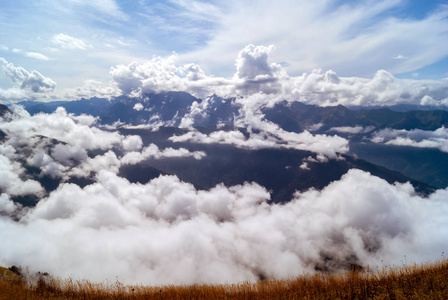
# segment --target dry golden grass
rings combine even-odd
[[[354,272],[349,272],[341,274],[328,274],[306,275],[286,280],[273,280],[254,283],[243,283],[231,285],[206,285],[153,287],[143,286],[124,286],[118,282],[114,284],[92,283],[88,281],[60,280],[52,280],[47,283],[40,281],[33,285],[13,280],[0,280],[0,299],[127,299],[448,299],[448,259],[431,264],[407,266],[397,269],[388,269],[372,272],[368,271]]]

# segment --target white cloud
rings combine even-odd
[[[24,174],[23,168],[16,161],[25,161],[29,165],[40,169],[39,176],[48,175],[53,178],[60,178],[68,181],[72,176],[81,177],[90,177],[104,169],[117,173],[122,164],[136,164],[148,158],[157,159],[180,157],[192,157],[196,159],[201,159],[206,156],[205,152],[199,151],[191,152],[184,148],[175,149],[171,148],[160,149],[153,144],[143,148],[143,142],[140,136],[132,135],[124,136],[115,131],[106,131],[95,127],[97,119],[91,116],[85,115],[76,116],[69,114],[60,106],[53,114],[39,114],[31,116],[20,106],[11,106],[14,113],[10,121],[0,122],[0,130],[6,133],[7,139],[0,149],[0,153],[5,155],[3,183],[0,184],[0,188],[10,185],[12,189],[21,183],[17,174]],[[102,150],[106,153],[89,157],[89,150]],[[124,154],[118,156],[113,150],[123,150]]]
[[[287,69],[292,75],[320,68],[326,70],[331,69],[345,76],[370,76],[379,69],[386,69],[393,73],[410,72],[443,59],[448,51],[448,46],[444,43],[447,26],[446,19],[448,12],[447,6],[441,5],[421,19],[395,15],[391,12],[406,6],[404,2],[399,0],[389,1],[337,3],[323,0],[313,1],[293,1],[285,0],[260,2],[251,0],[243,2],[232,0],[215,6],[221,13],[215,13],[212,22],[216,30],[206,33],[208,37],[204,47],[199,47],[181,56],[182,61],[195,61],[205,67],[207,71],[217,72],[230,71],[229,63],[237,52],[249,42],[253,44],[273,44],[277,46],[275,61],[288,63]],[[408,59],[392,59],[398,55],[408,57]],[[428,45],[441,45],[441,47],[428,47]]]
[[[10,161],[8,157],[0,154],[0,189],[1,191],[13,196],[20,195],[25,195],[34,194],[41,195],[43,189],[41,185],[36,181],[28,179],[22,180],[19,175],[24,175],[25,171],[19,163],[14,161]]]
[[[141,137],[136,135],[132,135],[128,136],[122,141],[124,151],[137,151],[141,149],[143,145],[143,143]]]
[[[330,132],[336,132],[352,134],[366,133],[370,132],[376,128],[372,126],[365,127],[357,125],[354,127],[346,126],[338,127],[334,127],[328,130]]]
[[[292,201],[282,205],[268,204],[269,192],[256,184],[246,184],[230,187],[219,185],[207,191],[198,191],[190,184],[184,183],[174,176],[161,176],[145,184],[133,184],[107,171],[100,172],[97,183],[81,188],[72,184],[65,184],[42,200],[17,223],[0,216],[0,252],[2,265],[18,264],[29,267],[31,271],[48,271],[54,276],[84,278],[97,281],[117,279],[125,283],[168,284],[229,283],[256,279],[260,276],[271,278],[286,278],[313,271],[316,266],[337,269],[353,263],[374,266],[399,264],[405,254],[409,263],[437,259],[446,248],[444,237],[448,234],[447,212],[447,190],[439,190],[427,199],[417,196],[410,184],[391,185],[383,180],[358,170],[351,170],[339,180],[320,191],[312,190],[296,195]]]
[[[98,155],[92,158],[88,157],[85,161],[73,168],[67,172],[65,178],[68,179],[73,176],[78,177],[88,177],[92,175],[96,174],[102,171],[102,170],[106,170],[117,174],[122,163],[115,153],[111,150],[102,155]]]
[[[13,213],[18,207],[17,206],[14,202],[10,200],[10,196],[8,194],[2,193],[0,195],[0,214],[4,213],[9,214]]]
[[[143,110],[144,108],[142,104],[140,103],[136,103],[133,108],[134,110],[139,111]]]
[[[334,106],[339,104],[349,106],[385,106],[401,104],[448,106],[448,80],[412,80],[395,78],[390,72],[383,70],[378,70],[372,79],[352,77],[340,77],[333,71],[314,70],[309,74],[305,73],[296,77],[289,76],[279,64],[269,62],[269,54],[273,51],[273,46],[257,46],[249,45],[240,51],[236,60],[236,72],[233,78],[208,77],[197,65],[192,69],[191,65],[178,66],[175,64],[176,56],[171,56],[167,58],[156,57],[144,63],[133,63],[127,66],[121,65],[111,68],[111,75],[114,81],[123,92],[132,96],[141,96],[142,93],[168,91],[185,91],[201,98],[214,94],[224,97],[247,96],[259,93],[279,95],[278,100],[298,101],[323,106]],[[195,107],[202,110],[206,108]]]
[[[173,149],[172,147],[161,150],[155,144],[151,144],[144,148],[143,148],[141,152],[134,151],[127,153],[122,157],[121,162],[124,164],[136,164],[140,162],[149,158],[158,159],[168,158],[173,157],[192,157],[199,160],[206,156],[205,152],[201,151],[197,151],[191,152],[185,148]]]
[[[76,50],[85,50],[87,49],[87,45],[81,40],[62,33],[61,33],[54,35],[51,40],[52,44],[58,46],[63,49]]]
[[[2,67],[2,69],[8,77],[22,89],[28,89],[34,92],[50,92],[54,90],[56,86],[56,82],[49,78],[44,76],[37,71],[34,70],[30,72],[21,67],[16,67],[11,63],[0,57],[0,64]]]
[[[109,82],[105,83],[97,80],[85,80],[83,85],[76,88],[68,89],[61,90],[57,95],[56,99],[64,99],[67,101],[78,100],[82,98],[88,99],[94,97],[111,99],[110,98],[119,96],[123,93],[119,89],[114,82]]]
[[[274,78],[274,74],[282,67],[276,64],[268,64],[268,54],[274,49],[274,45],[266,46],[259,46],[249,45],[240,51],[236,60],[236,72],[235,76],[241,79],[245,79],[247,81],[260,81],[271,80]]]
[[[390,145],[407,146],[423,148],[435,148],[441,150],[439,151],[448,152],[448,129],[443,126],[433,131],[426,131],[418,129],[414,129],[409,131],[405,130],[388,129],[384,129],[378,132],[375,132],[371,140],[376,143],[384,143]]]
[[[348,141],[340,137],[334,136],[334,137],[323,135],[313,135],[306,131],[302,133],[293,133],[284,131],[278,128],[271,132],[263,132],[258,133],[250,132],[248,137],[239,131],[215,131],[207,135],[196,131],[191,131],[183,135],[170,137],[169,140],[176,142],[187,142],[210,144],[214,143],[221,144],[229,144],[241,148],[249,149],[280,148],[294,149],[311,151],[323,154],[331,158],[337,158],[337,153],[344,153],[348,151]]]
[[[123,93],[133,96],[140,96],[144,93],[167,91],[186,91],[196,96],[203,97],[211,94],[215,89],[217,93],[222,93],[227,89],[230,84],[229,80],[222,78],[215,78],[207,77],[198,66],[190,64],[183,66],[179,66],[175,65],[176,56],[174,55],[165,58],[157,57],[143,63],[134,62],[128,65],[119,65],[111,68],[110,75]]]
[[[332,71],[323,72],[320,70],[316,70],[309,74],[304,74],[298,77],[293,77],[283,85],[284,89],[284,94],[289,96],[292,99],[322,106],[334,106],[339,104],[349,106],[387,106],[399,104],[430,105],[448,105],[448,80],[419,80],[397,79],[390,73],[384,70],[378,71],[372,79],[339,77]]]
[[[58,108],[53,114],[39,114],[31,116],[20,106],[11,106],[14,113],[10,121],[0,122],[0,128],[7,136],[3,149],[5,157],[11,162],[16,161],[16,170],[7,173],[20,174],[25,172],[19,170],[17,161],[25,161],[29,165],[40,169],[39,176],[48,175],[54,178],[60,178],[66,180],[72,175],[81,176],[88,176],[102,169],[117,170],[121,164],[114,153],[109,150],[117,146],[118,150],[122,147],[126,150],[134,150],[141,146],[141,138],[130,137],[126,138],[116,132],[103,131],[93,126],[96,122],[96,118],[84,115],[76,116],[67,113],[63,108]],[[98,155],[92,158],[88,157],[88,150],[99,150],[108,151],[103,155]],[[8,175],[10,179],[12,175]]]
[[[40,53],[34,52],[27,52],[26,51],[25,56],[28,57],[40,60],[46,61],[50,60],[50,58]]]

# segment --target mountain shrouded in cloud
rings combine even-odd
[[[115,280],[126,283],[171,284],[227,283],[292,277],[308,272],[347,270],[354,265],[380,269],[384,266],[435,260],[446,251],[448,200],[448,99],[447,58],[448,6],[434,1],[225,1],[148,1],[92,0],[27,2],[21,0],[0,4],[0,104],[0,266],[18,265],[32,273],[41,271],[63,278],[70,276],[98,281]]]
[[[423,261],[436,258],[445,250],[444,238],[447,225],[444,217],[448,209],[446,189],[435,190],[432,186],[350,156],[349,144],[358,139],[377,142],[379,137],[385,136],[383,126],[401,126],[398,121],[410,113],[392,113],[389,121],[372,114],[366,119],[366,111],[350,111],[342,107],[324,108],[303,104],[292,105],[273,94],[258,93],[236,98],[209,97],[201,100],[183,92],[145,93],[135,98],[123,96],[103,103],[98,99],[55,103],[78,112],[70,113],[62,106],[49,113],[29,113],[20,105],[2,109],[0,156],[2,164],[0,208],[1,264],[26,266],[31,272],[45,271],[59,277],[74,276],[100,281],[117,277],[127,283],[180,284],[236,282],[264,278],[284,278],[318,270],[334,271],[348,268],[353,264],[376,266],[399,263],[405,254],[408,261]],[[430,112],[423,112],[413,124],[415,133],[429,139],[428,119],[435,129],[446,125],[442,112],[438,123]],[[147,114],[135,124],[111,120],[103,124],[101,119],[113,114],[115,105],[122,113]],[[105,106],[106,115],[96,116],[80,113],[75,106],[96,102]],[[277,122],[278,113],[288,116],[300,113],[300,109],[308,110],[306,118],[297,121],[296,127]],[[194,127],[196,123],[203,124],[206,119],[209,127]],[[441,129],[436,129],[439,140],[444,138]],[[306,130],[312,123],[314,132]],[[30,109],[37,103],[24,105]],[[170,127],[185,124],[186,128]]]

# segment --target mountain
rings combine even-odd
[[[349,109],[341,105],[333,107],[322,107],[296,102],[282,101],[271,107],[262,108],[265,120],[275,123],[284,130],[291,132],[302,132],[310,129],[314,134],[339,135],[350,140],[350,154],[400,173],[414,179],[439,188],[444,188],[448,186],[448,177],[445,172],[446,168],[447,155],[439,150],[387,145],[380,145],[370,142],[373,134],[379,130],[387,128],[401,130],[409,130],[418,129],[428,131],[433,131],[443,126],[448,127],[448,111],[440,110],[407,110],[399,111],[388,108],[360,109]],[[196,98],[185,92],[164,92],[147,94],[140,98],[118,97],[111,100],[95,98],[69,102],[52,102],[48,103],[28,102],[20,102],[31,115],[40,112],[52,112],[59,106],[64,107],[69,113],[80,114],[89,114],[100,118],[100,124],[112,124],[118,121],[128,124],[153,124],[159,126],[179,126],[182,121],[184,126],[193,126],[204,129],[208,128],[209,133],[223,125],[232,126],[237,118],[241,118],[240,106],[236,102],[235,98],[225,99],[215,95],[202,99]],[[358,132],[334,132],[333,127],[356,127],[363,129]]]
[[[2,117],[9,112],[10,112],[9,108],[7,106],[0,104],[0,118]],[[0,142],[3,142],[6,136],[6,135],[1,129],[0,131]]]
[[[29,101],[19,103],[32,115],[40,112],[49,113],[54,112],[58,106],[64,107],[69,113],[80,114],[89,114],[100,118],[102,124],[111,124],[119,121],[129,124],[161,123],[163,125],[178,126],[184,116],[189,115],[193,121],[192,125],[206,127],[222,124],[231,125],[238,114],[240,107],[236,104],[234,98],[225,99],[214,95],[201,100],[185,92],[163,92],[161,93],[151,93],[139,98],[131,98],[123,95],[110,100],[98,98],[84,99],[76,101],[63,101],[46,103]],[[448,126],[448,111],[442,110],[414,110],[401,112],[386,108],[364,109],[353,110],[340,105],[332,107],[322,107],[296,102],[283,101],[270,108],[264,108],[262,112],[266,119],[279,125],[282,129],[293,132],[300,132],[307,129],[316,124],[323,124],[316,132],[323,133],[334,127],[351,126],[372,126],[378,129],[388,128],[409,130],[413,129],[434,130],[443,126]]]
[[[361,126],[365,127],[372,126],[378,129],[388,128],[409,130],[413,129],[430,130],[434,130],[443,126],[448,126],[448,111],[439,110],[425,111],[412,111],[400,112],[394,111],[388,108],[372,109],[351,110],[341,105],[333,107],[321,107],[295,102],[290,103],[285,101],[277,104],[272,108],[265,109],[264,112],[266,119],[280,125],[280,127],[288,131],[299,132],[307,129],[316,124],[323,124],[316,132],[320,133],[325,132],[334,127],[352,126],[350,127]]]
[[[354,157],[345,155],[339,160],[331,160],[324,163],[316,161],[316,154],[309,151],[286,149],[268,149],[252,150],[242,149],[229,145],[215,144],[173,143],[167,139],[172,135],[182,133],[181,129],[164,127],[155,132],[142,129],[120,129],[121,134],[141,136],[143,141],[155,143],[160,147],[182,147],[192,151],[203,151],[208,155],[200,160],[180,158],[148,159],[134,166],[126,166],[121,168],[120,173],[133,182],[145,183],[154,178],[154,170],[158,170],[162,173],[176,175],[183,181],[193,183],[198,189],[209,189],[221,183],[227,186],[231,186],[248,182],[257,182],[271,192],[271,200],[278,203],[285,202],[290,200],[295,191],[305,191],[311,188],[321,189],[331,182],[338,180],[350,169],[355,168],[363,170],[384,179],[390,183],[410,181],[419,193],[427,195],[435,190],[433,186],[410,178],[399,173]],[[308,169],[301,168],[303,161],[309,158]],[[211,129],[198,128],[201,132],[206,133]]]
[[[303,191],[312,187],[319,189],[338,179],[351,168],[361,169],[392,182],[396,181],[401,182],[411,181],[420,193],[427,194],[436,188],[444,188],[448,186],[448,177],[446,173],[448,154],[436,149],[418,148],[377,144],[370,141],[372,134],[384,128],[409,130],[416,129],[432,131],[443,126],[448,126],[448,112],[441,110],[415,111],[398,111],[387,108],[363,109],[353,110],[340,105],[333,107],[320,107],[299,102],[282,101],[271,107],[262,108],[264,119],[276,124],[285,131],[299,133],[310,129],[314,134],[339,135],[350,141],[350,152],[343,159],[326,163],[310,163],[311,171],[300,169],[305,159],[316,155],[306,151],[278,149],[244,150],[229,145],[184,143],[173,143],[167,138],[185,133],[178,125],[195,126],[201,133],[208,134],[220,130],[239,130],[248,136],[244,128],[233,128],[235,120],[241,116],[241,108],[234,98],[225,99],[215,95],[200,100],[185,92],[148,93],[141,98],[117,97],[111,100],[95,98],[69,102],[52,102],[48,103],[28,102],[21,103],[31,115],[41,112],[51,113],[60,105],[73,114],[89,114],[99,118],[101,124],[112,124],[118,121],[127,124],[156,124],[161,127],[156,131],[118,128],[122,134],[140,136],[145,145],[153,143],[160,147],[183,147],[191,151],[204,151],[208,155],[201,160],[178,158],[156,160],[151,158],[137,165],[121,167],[120,174],[133,182],[145,182],[162,174],[176,174],[181,180],[193,183],[197,188],[210,188],[220,183],[230,186],[248,181],[255,181],[272,191],[272,199],[276,202],[286,202],[296,190]],[[333,127],[355,127],[370,128],[356,132],[334,132]],[[48,191],[58,184],[44,177],[39,179],[45,186]],[[86,186],[91,180],[78,178],[71,181]]]

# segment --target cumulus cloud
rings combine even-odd
[[[160,149],[153,144],[143,148],[143,142],[140,136],[132,135],[124,136],[115,131],[103,130],[95,126],[97,119],[91,116],[85,115],[76,116],[68,113],[60,106],[53,114],[39,114],[31,116],[20,106],[12,106],[14,113],[11,119],[0,123],[0,128],[7,136],[5,143],[0,148],[0,154],[4,155],[4,178],[0,188],[9,186],[15,195],[20,193],[14,189],[24,183],[17,175],[25,174],[24,168],[16,161],[25,161],[28,166],[39,168],[41,177],[45,175],[67,181],[73,176],[78,177],[90,177],[102,170],[107,170],[117,173],[122,164],[136,164],[149,158],[156,159],[179,157],[192,157],[196,159],[202,159],[206,154],[201,151],[191,152],[184,148],[176,149],[170,148]],[[31,181],[25,181],[30,187],[37,182]],[[92,151],[98,152],[93,156]]]
[[[143,145],[143,143],[141,137],[136,135],[129,135],[131,136],[127,136],[122,142],[123,148],[125,151],[137,151],[141,149]]]
[[[139,111],[143,110],[144,108],[142,104],[140,103],[136,103],[133,108],[134,110]]]
[[[56,86],[56,82],[49,78],[44,76],[37,71],[34,70],[30,72],[21,67],[16,67],[11,63],[7,62],[4,58],[0,58],[0,64],[3,70],[8,77],[16,84],[22,89],[28,89],[36,93],[39,92],[49,92],[54,90]]]
[[[439,151],[448,152],[448,129],[443,126],[433,131],[426,131],[418,129],[414,129],[409,131],[405,130],[388,129],[384,129],[378,132],[375,132],[371,140],[376,143],[384,143],[390,145],[407,146],[423,148],[435,148],[441,150]]]
[[[365,127],[357,125],[354,127],[346,126],[338,127],[334,127],[328,130],[330,132],[336,132],[352,134],[366,133],[370,132],[376,128],[372,126]]]
[[[210,143],[231,144],[242,148],[251,149],[274,148],[285,148],[311,151],[322,155],[329,158],[334,159],[338,157],[337,153],[346,153],[348,150],[348,141],[342,137],[323,135],[314,135],[307,131],[300,133],[289,132],[281,128],[276,124],[265,119],[261,109],[267,107],[271,107],[282,100],[281,95],[271,94],[258,93],[243,97],[239,97],[232,101],[233,105],[239,108],[238,115],[235,115],[232,125],[247,130],[246,135],[237,130],[227,131],[215,131],[207,135],[194,130],[180,136],[174,136],[169,139],[174,142],[180,142],[187,141],[197,143]],[[195,116],[200,116],[208,111],[198,104],[194,109]],[[187,125],[194,121],[189,115],[190,119],[183,120],[182,125]],[[208,99],[208,104],[212,99]]]
[[[21,138],[26,140],[36,135],[41,135],[67,143],[74,146],[78,146],[87,150],[98,149],[108,149],[117,144],[121,144],[122,136],[115,132],[109,132],[103,131],[95,127],[91,127],[75,121],[83,119],[77,118],[72,115],[68,114],[64,108],[58,107],[53,114],[38,114],[30,117],[26,111],[22,110],[23,117],[14,119],[10,122],[1,123],[1,129],[7,133],[11,133],[10,135],[11,139],[16,140]]]
[[[218,93],[224,93],[228,89],[229,81],[223,78],[215,78],[207,77],[200,67],[194,64],[189,64],[182,66],[175,65],[176,54],[165,58],[157,57],[143,63],[134,62],[128,65],[119,65],[111,68],[110,74],[114,81],[123,93],[133,96],[140,96],[145,93],[167,91],[185,91],[197,96],[204,97],[211,94],[212,88],[216,89]]]
[[[21,176],[25,176],[26,172],[22,166],[18,162],[10,161],[8,157],[0,153],[0,189],[1,191],[13,196],[22,195],[27,195],[34,194],[41,195],[43,191],[42,187],[37,181],[29,179],[22,179]],[[4,202],[7,200],[1,200]]]
[[[344,153],[348,151],[348,141],[342,138],[336,136],[332,137],[324,135],[313,135],[306,131],[298,134],[285,131],[277,128],[276,132],[249,132],[248,138],[240,131],[215,131],[207,135],[196,131],[191,131],[182,135],[170,137],[169,140],[176,142],[188,142],[210,144],[214,143],[221,144],[229,144],[241,148],[249,149],[280,148],[307,150],[323,154],[331,158],[337,158],[337,153]]]
[[[63,49],[78,50],[86,50],[87,48],[86,44],[81,40],[62,33],[61,33],[54,35],[51,40],[52,44],[53,44]]]
[[[4,193],[3,193],[1,194],[0,195],[0,215],[3,214],[10,214],[14,212],[17,208],[17,206],[14,202],[10,200],[10,196],[8,194]]]
[[[179,67],[175,63],[177,56],[173,55],[165,58],[155,56],[152,60],[141,63],[134,62],[128,65],[119,65],[112,68],[110,73],[114,81],[123,92],[130,95],[139,96],[143,93],[167,91],[185,91],[199,97],[205,97],[214,94],[225,96],[232,96],[238,94],[248,94],[261,91],[267,93],[279,92],[281,89],[281,85],[277,80],[288,77],[279,64],[268,62],[268,54],[274,49],[274,45],[268,46],[259,46],[249,45],[240,51],[236,60],[236,72],[233,78],[229,79],[216,77],[207,76],[205,73],[198,65],[190,63]]]
[[[320,69],[314,70],[310,74],[305,73],[300,76],[289,76],[279,63],[269,63],[269,56],[275,46],[260,46],[248,45],[240,51],[236,59],[236,73],[232,78],[212,77],[206,75],[197,65],[191,64],[180,66],[175,65],[176,56],[171,56],[166,58],[156,57],[149,61],[142,63],[132,63],[128,66],[120,65],[112,68],[110,74],[121,91],[132,96],[141,96],[142,93],[168,91],[185,91],[201,98],[214,94],[224,97],[249,96],[257,93],[274,94],[281,96],[281,100],[298,101],[323,106],[345,105],[350,106],[387,106],[401,104],[448,106],[448,80],[419,80],[399,79],[393,76],[389,71],[383,70],[377,71],[372,79],[353,77],[340,77],[332,70],[324,72]]]
[[[122,157],[121,162],[124,164],[136,164],[140,162],[149,158],[158,159],[176,157],[192,157],[199,160],[206,156],[205,152],[201,151],[197,151],[191,152],[184,148],[175,149],[170,147],[162,150],[160,150],[157,145],[151,144],[140,151],[142,152],[133,151],[126,154]]]
[[[236,60],[236,70],[235,77],[244,81],[237,88],[244,93],[252,93],[261,91],[269,93],[270,92],[278,92],[281,86],[277,81],[281,78],[287,76],[279,64],[273,63],[268,63],[268,54],[275,49],[274,45],[266,46],[259,46],[249,45],[240,51]]]
[[[446,248],[444,237],[448,234],[447,211],[447,190],[439,190],[427,199],[417,196],[410,184],[390,185],[385,181],[359,170],[351,170],[340,180],[319,191],[313,190],[295,195],[292,201],[283,205],[267,204],[269,193],[260,185],[247,183],[231,187],[219,185],[207,191],[198,191],[190,184],[182,182],[174,176],[161,176],[145,184],[133,184],[108,171],[100,171],[97,182],[82,188],[72,184],[64,184],[23,216],[20,222],[14,222],[5,217],[0,217],[1,261],[3,265],[21,264],[33,271],[47,271],[56,276],[74,276],[99,281],[108,279],[150,284],[230,283],[261,278],[285,278],[315,271],[315,267],[331,270],[347,267],[352,263],[381,268],[383,264],[399,264],[405,254],[409,263],[438,258]]]
[[[115,147],[126,151],[138,148],[141,141],[132,137],[125,137],[115,132],[107,132],[93,126],[96,122],[96,118],[85,115],[75,116],[66,112],[63,108],[58,108],[53,114],[38,114],[32,117],[20,106],[12,106],[14,114],[9,120],[0,122],[0,128],[6,135],[6,139],[2,147],[5,158],[5,163],[23,168],[18,162],[25,162],[27,166],[35,167],[40,170],[39,176],[46,176],[68,180],[72,174],[87,176],[100,170],[106,165],[110,167],[113,163],[101,163],[101,156],[89,157],[88,152],[95,150],[108,151]],[[14,174],[26,174],[22,169],[10,171]]]
[[[292,99],[311,104],[323,106],[333,106],[341,104],[347,106],[388,106],[400,104],[448,106],[448,80],[420,80],[398,79],[393,76],[390,72],[383,70],[377,71],[372,79],[367,79],[352,77],[338,77],[335,72],[331,71],[324,72],[315,69],[312,73],[293,78],[284,85],[284,93],[291,96]]]

